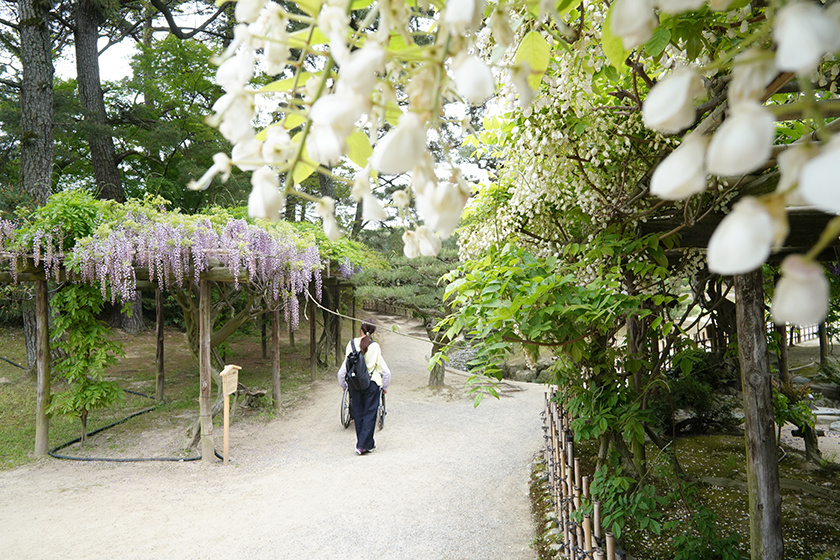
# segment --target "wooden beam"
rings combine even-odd
[[[156,317],[156,350],[155,354],[156,370],[156,402],[163,402],[164,396],[164,380],[165,376],[164,361],[164,318],[163,297],[160,288],[156,286],[155,293]]]
[[[752,560],[781,560],[783,556],[781,501],[771,379],[767,351],[767,338],[764,314],[763,272],[760,267],[752,272],[735,276],[737,330],[744,405],[744,423],[747,457],[747,474],[749,493],[750,545]]]
[[[214,461],[215,451],[213,437],[213,429],[211,405],[212,386],[211,359],[211,338],[212,328],[211,321],[210,282],[206,280],[199,280],[199,343],[200,385],[200,414],[202,461],[210,462]]]
[[[35,290],[36,302],[37,373],[36,418],[35,455],[42,456],[47,454],[49,449],[49,416],[46,412],[50,402],[50,380],[51,374],[49,332],[49,312],[47,282],[42,279],[36,282]]]
[[[341,289],[340,284],[336,281],[334,288],[335,313],[334,328],[335,352],[335,363],[336,367],[339,367],[345,354],[341,345],[341,316],[339,315],[340,309],[340,305]]]

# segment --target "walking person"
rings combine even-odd
[[[353,346],[363,355],[370,377],[370,384],[366,389],[359,391],[350,386],[350,409],[354,420],[357,439],[356,448],[356,453],[360,455],[368,454],[376,449],[374,438],[377,412],[380,402],[380,387],[385,394],[391,380],[391,373],[382,355],[380,344],[372,340],[372,335],[376,331],[376,327],[373,323],[366,321],[361,324],[361,336],[350,341],[347,346],[345,357],[351,353]],[[344,389],[348,387],[346,380],[346,358],[342,363],[337,375],[339,384]]]

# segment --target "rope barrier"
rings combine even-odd
[[[124,462],[148,462],[152,461],[173,462],[190,462],[202,459],[202,456],[187,457],[183,458],[177,457],[157,457],[123,458],[86,457],[58,454],[58,451],[81,441],[82,437],[79,437],[59,445],[50,450],[48,453],[51,457],[58,459],[81,461]],[[110,424],[87,433],[85,437],[89,437],[121,424],[132,418],[149,412],[156,409],[164,403],[158,403],[156,405],[131,414],[124,418]],[[153,400],[155,398],[144,394],[125,389],[123,389],[124,392],[136,395]],[[224,458],[214,448],[214,453],[217,458],[222,459]]]
[[[343,314],[325,307],[313,297],[311,293],[308,290],[306,293],[308,298],[317,306],[321,309],[337,317],[342,318],[361,323],[365,322],[365,320]],[[404,337],[427,343],[432,343],[432,341],[427,338],[422,338],[398,331],[400,325],[392,324],[391,328],[387,331]]]

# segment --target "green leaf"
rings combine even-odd
[[[671,31],[663,26],[659,26],[655,31],[653,35],[644,46],[644,50],[653,58],[658,58],[670,42],[671,38]]]
[[[522,40],[517,49],[514,62],[518,65],[525,63],[529,65],[531,72],[527,79],[529,86],[536,91],[548,67],[551,50],[547,42],[538,31],[531,31]]]
[[[304,85],[311,76],[311,73],[307,72],[302,72],[299,76],[275,81],[264,86],[257,91],[262,93],[271,92],[285,92],[290,90],[294,84],[299,87]]]
[[[347,155],[352,162],[363,168],[367,165],[368,160],[372,153],[372,149],[367,135],[361,130],[357,129],[346,138],[347,148]]]
[[[621,38],[617,36],[612,32],[611,21],[613,12],[617,3],[613,3],[602,26],[602,47],[612,66],[621,74],[627,69],[625,62],[630,53],[624,46]]]
[[[321,7],[321,0],[295,0],[295,2],[298,6],[302,10],[308,14],[313,16],[317,16],[320,11]]]

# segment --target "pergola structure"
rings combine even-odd
[[[322,289],[334,290],[336,302],[347,282],[328,276],[322,279],[322,260],[314,240],[301,237],[287,227],[270,224],[254,225],[241,220],[176,217],[174,224],[163,210],[133,209],[119,213],[113,222],[82,241],[78,239],[70,252],[44,242],[50,233],[35,233],[40,242],[32,243],[32,229],[27,242],[9,223],[0,224],[0,260],[10,263],[8,271],[0,271],[0,282],[34,282],[37,331],[37,388],[35,453],[42,456],[48,452],[49,417],[46,412],[50,397],[50,351],[48,281],[100,283],[104,295],[125,302],[139,290],[155,289],[157,305],[156,397],[162,400],[164,384],[162,290],[196,291],[198,295],[197,312],[200,400],[201,454],[204,461],[214,461],[212,388],[213,384],[211,291],[214,282],[246,286],[271,304],[273,360],[272,386],[275,403],[279,403],[280,389],[279,347],[280,311],[284,310],[291,330],[296,328],[300,300],[305,293],[310,307],[310,329],[312,376],[316,374],[314,297],[319,299]],[[340,321],[336,321],[334,335],[336,361],[343,355],[340,340]]]

